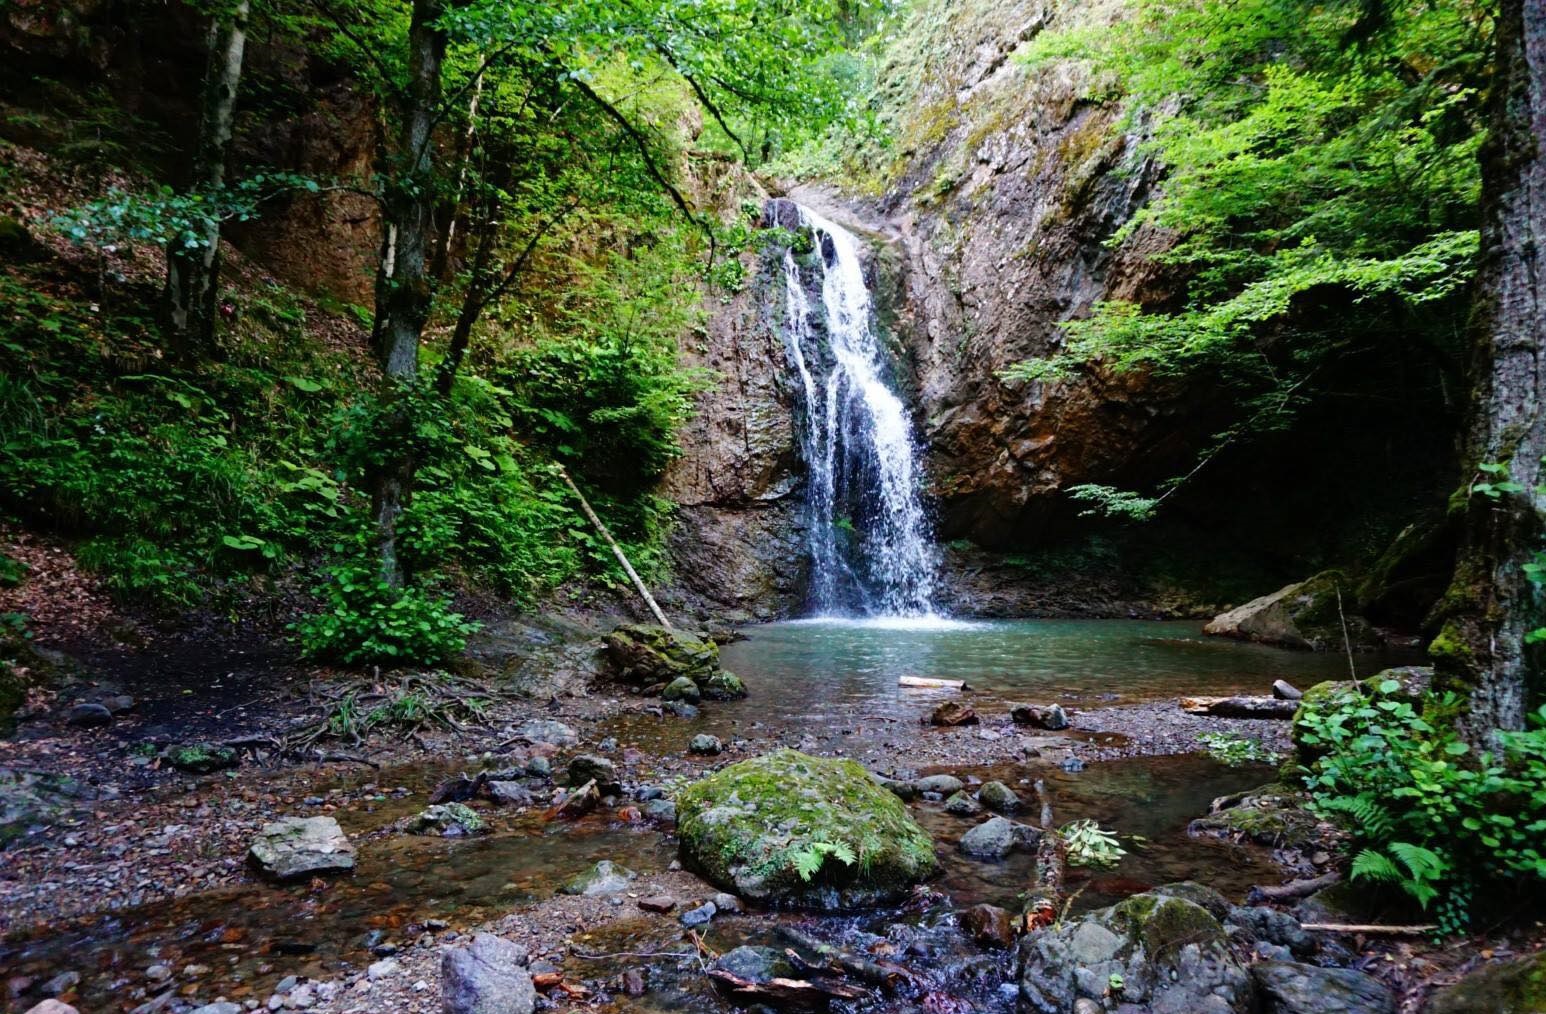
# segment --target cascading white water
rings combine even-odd
[[[849,231],[798,205],[800,229],[809,231],[820,266],[822,317],[817,319],[794,250],[784,252],[789,354],[800,380],[804,414],[802,446],[809,473],[807,500],[812,605],[819,614],[934,616],[933,596],[937,565],[936,553],[918,491],[917,451],[905,405],[886,381],[887,367],[874,327],[871,295],[864,279],[858,240]]]

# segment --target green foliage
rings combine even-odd
[[[1094,67],[1095,101],[1123,101],[1127,123],[1167,170],[1158,194],[1109,241],[1118,245],[1141,229],[1156,228],[1175,241],[1157,260],[1186,281],[1182,306],[1156,309],[1122,301],[1098,305],[1087,319],[1067,322],[1064,352],[1012,368],[1007,376],[1027,381],[1065,378],[1090,367],[1175,374],[1203,373],[1238,392],[1239,419],[1217,444],[1288,425],[1295,410],[1325,395],[1314,379],[1324,364],[1375,349],[1427,374],[1422,383],[1436,387],[1459,368],[1464,294],[1477,253],[1478,149],[1483,137],[1490,3],[1376,5],[1347,0],[1307,6],[1294,0],[1139,0],[1132,15],[1118,24],[1040,35],[1021,56],[1033,74],[1060,60],[1084,60]],[[1106,489],[1088,496],[1098,508],[1132,516],[1147,499]]]
[[[1400,681],[1389,679],[1370,691],[1329,695],[1307,706],[1296,719],[1300,743],[1324,752],[1305,775],[1315,812],[1344,821],[1358,849],[1351,875],[1396,884],[1425,908],[1436,903],[1442,931],[1458,932],[1469,923],[1473,896],[1527,879],[1546,880],[1546,858],[1539,849],[1546,826],[1546,706],[1532,716],[1532,729],[1498,734],[1499,752],[1475,756],[1452,725],[1464,702],[1455,694],[1430,694],[1417,703],[1404,695]]]
[[[435,664],[459,653],[478,626],[450,609],[448,600],[416,587],[391,588],[370,565],[339,563],[327,569],[328,580],[317,590],[325,609],[293,624],[298,642],[308,656],[354,664]]]
[[[1066,823],[1059,831],[1067,851],[1069,865],[1099,869],[1110,869],[1118,865],[1127,852],[1116,835],[1101,828],[1097,821],[1086,819]]]
[[[827,858],[830,857],[847,866],[851,866],[857,861],[854,851],[847,843],[818,840],[812,840],[803,843],[788,852],[785,858],[791,863],[802,881],[809,882],[818,872]]]
[[[1214,760],[1231,767],[1258,763],[1273,764],[1282,760],[1279,755],[1263,746],[1259,740],[1227,733],[1203,733],[1196,738],[1198,742]]]
[[[29,569],[26,564],[5,553],[0,552],[0,587],[15,587],[21,584],[25,579]]]
[[[247,221],[257,216],[262,203],[297,190],[316,194],[321,188],[315,180],[292,173],[271,172],[253,175],[233,185],[180,193],[165,185],[143,193],[133,193],[118,187],[110,188],[106,196],[56,215],[51,224],[74,243],[100,248],[138,245],[177,246],[191,250],[206,245],[210,229],[228,221]]]

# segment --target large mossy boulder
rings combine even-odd
[[[624,681],[641,687],[669,683],[683,676],[700,684],[720,670],[718,648],[712,641],[697,638],[656,625],[644,624],[625,624],[617,627],[605,639],[607,658],[615,674]]]
[[[1206,907],[1184,897],[1153,892],[1132,896],[1113,907],[1097,910],[1025,937],[1021,944],[1020,1011],[1042,1014],[1068,1014],[1082,998],[1100,1004],[1108,998],[1134,1014],[1236,1014],[1252,1011],[1255,991],[1250,975],[1232,953],[1226,929]]]
[[[1483,966],[1453,985],[1441,990],[1434,995],[1428,1008],[1431,1014],[1538,1014],[1546,1009],[1546,953],[1538,953],[1525,958]]]
[[[1260,597],[1217,616],[1204,627],[1205,634],[1305,650],[1343,650],[1345,618],[1347,636],[1355,649],[1368,649],[1380,646],[1381,640],[1368,621],[1345,611],[1353,608],[1351,584],[1339,571],[1325,571],[1305,580]]]
[[[854,761],[813,757],[788,749],[734,764],[689,786],[677,799],[678,831],[684,861],[717,885],[749,899],[774,904],[830,910],[843,910],[894,901],[935,870],[936,860],[930,836],[912,820],[901,801]]]

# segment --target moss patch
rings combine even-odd
[[[903,804],[854,761],[813,757],[791,750],[781,751],[735,764],[688,787],[678,796],[678,828],[684,860],[718,885],[753,899],[821,909],[844,909],[892,901],[935,870],[932,839],[910,818]]]

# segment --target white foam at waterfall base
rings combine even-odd
[[[812,565],[812,604],[820,615],[908,619],[913,630],[921,620],[946,622],[933,605],[937,554],[918,492],[918,452],[905,404],[887,384],[882,349],[874,330],[872,299],[864,279],[858,240],[850,232],[801,206],[800,223],[810,231],[822,269],[821,294],[828,350],[819,348],[811,306],[792,250],[784,257],[789,352],[800,381],[806,421],[802,449],[809,472],[807,499],[808,548]],[[857,573],[842,551],[837,513],[839,484],[854,480],[861,469],[873,469],[877,487],[871,491],[880,508],[864,518],[846,520],[858,530],[864,573]]]

